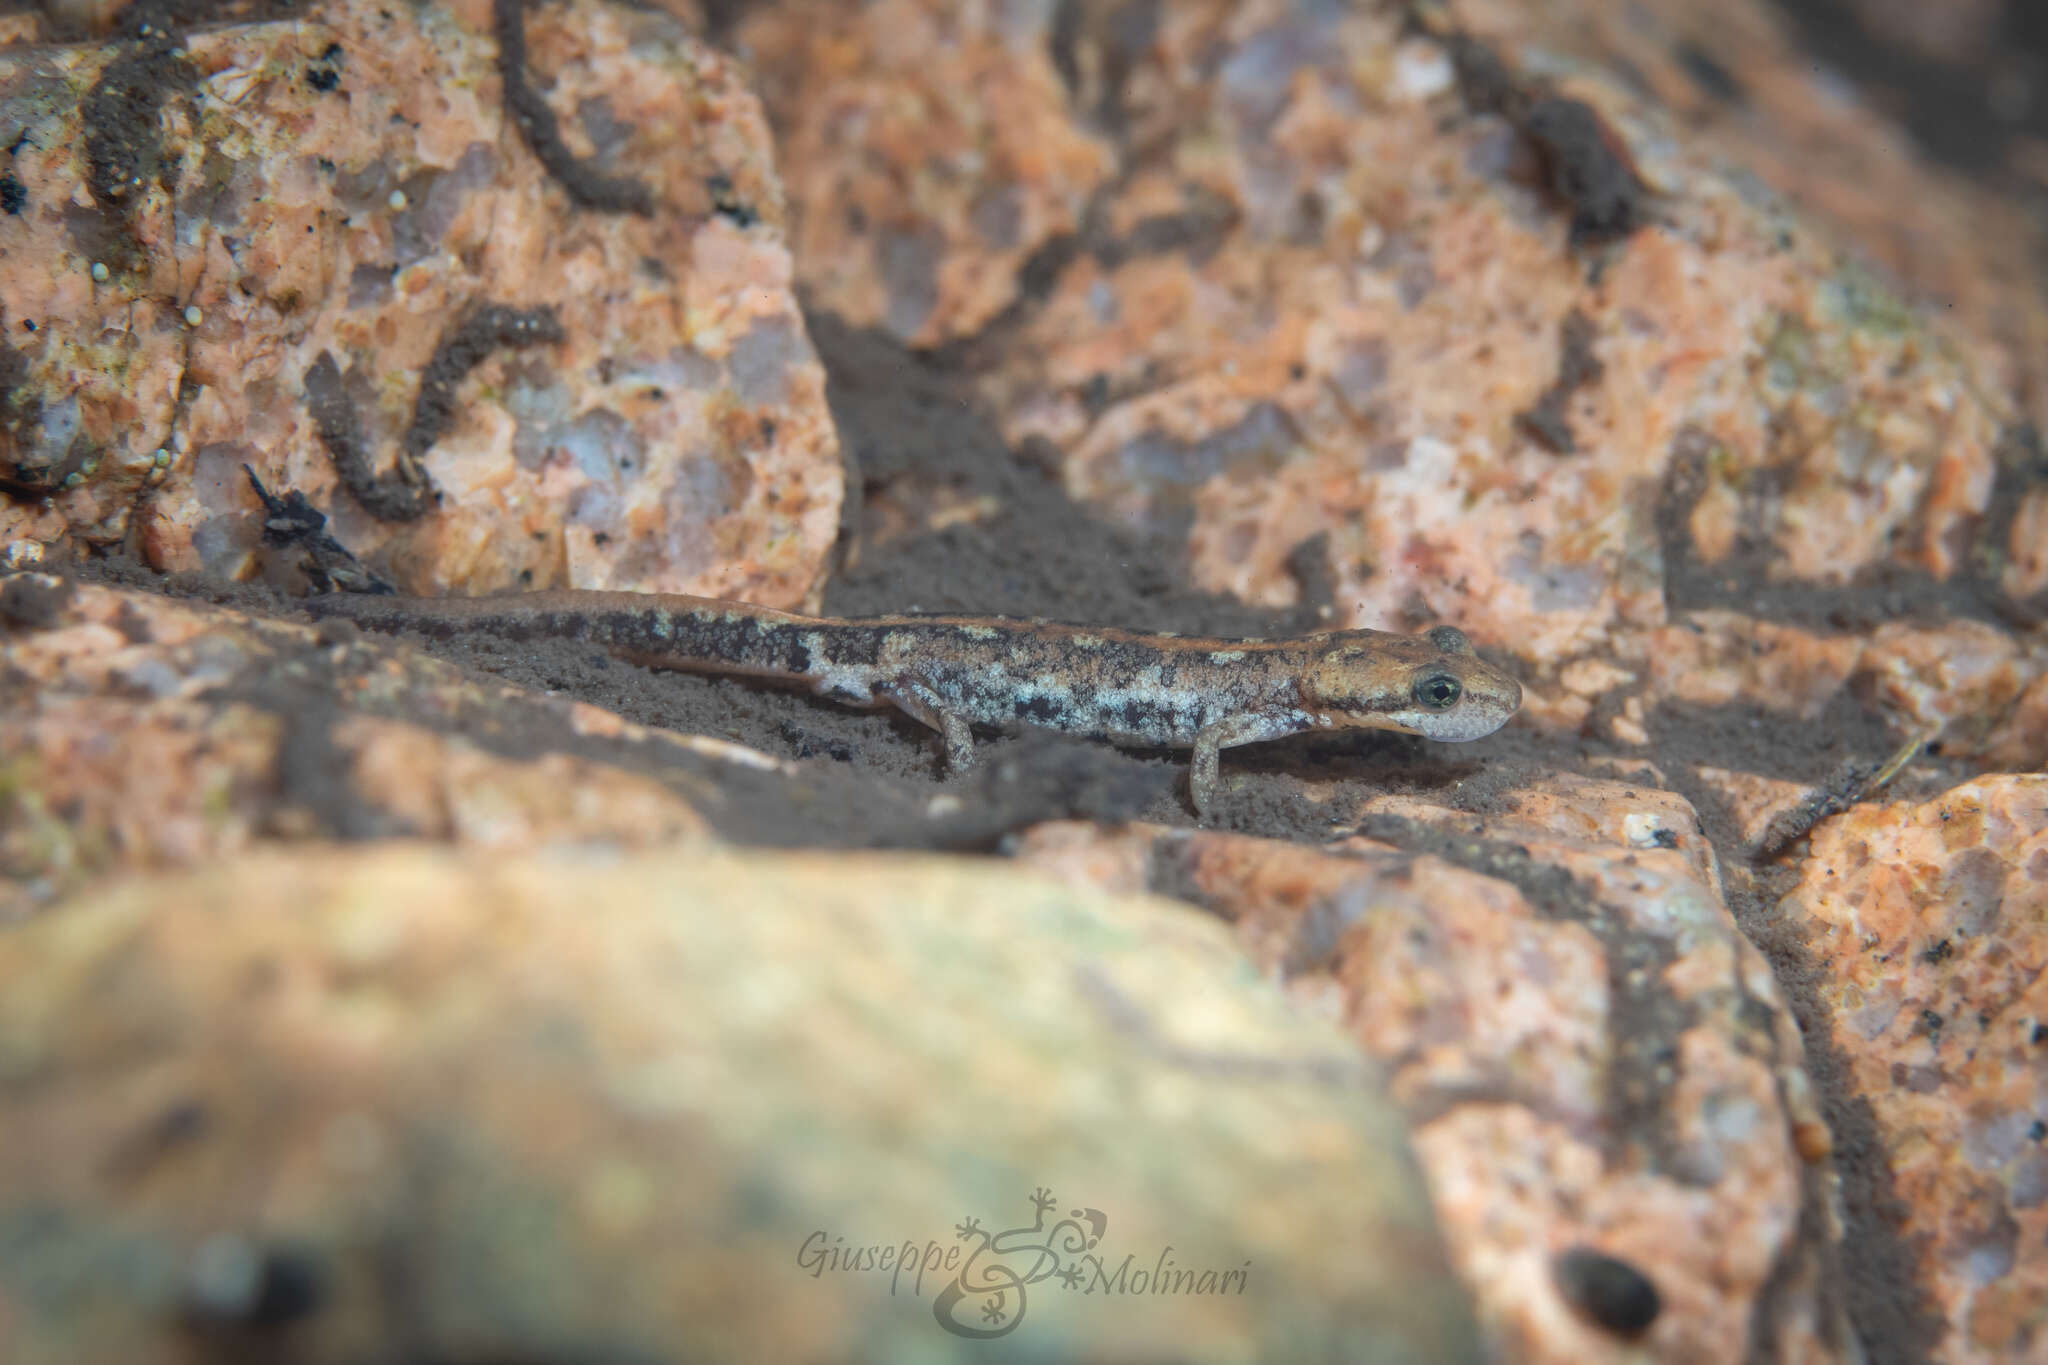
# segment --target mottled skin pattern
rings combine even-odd
[[[512,639],[556,638],[586,641],[620,656],[675,669],[797,682],[822,697],[853,706],[893,705],[942,734],[950,767],[962,770],[973,762],[972,726],[1026,723],[1122,744],[1193,749],[1190,790],[1197,811],[1208,811],[1217,786],[1220,749],[1315,729],[1383,728],[1452,741],[1476,739],[1501,727],[1520,707],[1517,681],[1477,657],[1463,633],[1445,626],[1414,637],[1366,630],[1327,632],[1283,641],[1206,639],[990,617],[908,616],[831,620],[708,598],[600,592],[553,592],[501,598],[412,599],[335,594],[307,599],[314,616],[344,616],[368,627],[439,635],[484,633]]]

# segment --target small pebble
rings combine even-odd
[[[403,211],[408,205],[409,201],[403,190],[395,189],[388,194],[388,207],[395,212]]]
[[[192,328],[197,328],[203,320],[203,315],[200,309],[195,305],[187,305],[183,312],[183,318],[186,325]]]
[[[90,269],[91,276],[96,283],[106,283],[110,277],[110,271],[104,263],[93,262]]]

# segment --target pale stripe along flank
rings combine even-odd
[[[1220,749],[1314,729],[1385,728],[1451,741],[1475,739],[1500,728],[1519,708],[1522,693],[1516,680],[1478,658],[1461,632],[1446,626],[1414,637],[1366,630],[1329,632],[1282,640],[1204,639],[996,617],[900,616],[840,620],[806,617],[742,603],[686,596],[570,591],[497,598],[414,599],[334,594],[307,600],[315,616],[344,616],[375,629],[581,640],[640,662],[691,671],[784,680],[846,705],[893,705],[941,733],[954,768],[972,763],[971,727],[1026,723],[1124,744],[1192,748],[1191,796],[1204,813],[1214,797]]]

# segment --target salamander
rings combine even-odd
[[[974,762],[972,727],[1027,723],[1122,745],[1192,749],[1189,795],[1200,814],[1214,806],[1221,749],[1313,730],[1378,727],[1450,742],[1476,739],[1498,730],[1521,706],[1518,681],[1479,657],[1462,631],[1444,624],[1414,636],[1367,630],[1335,630],[1286,639],[1213,639],[991,616],[912,615],[830,620],[712,598],[599,591],[558,591],[502,597],[423,599],[341,593],[308,598],[313,615],[346,617],[369,629],[580,640],[635,662],[702,673],[775,680],[854,707],[893,706],[940,734],[950,769],[962,771]]]

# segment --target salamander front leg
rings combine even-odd
[[[945,708],[941,698],[927,686],[912,679],[899,679],[873,687],[873,693],[940,734],[944,742],[948,771],[955,774],[965,772],[974,765],[974,749],[971,728],[963,717]]]
[[[1314,718],[1299,712],[1251,712],[1230,716],[1201,730],[1194,740],[1189,782],[1192,801],[1198,815],[1208,816],[1219,781],[1220,751],[1225,748],[1287,736],[1318,727]]]

